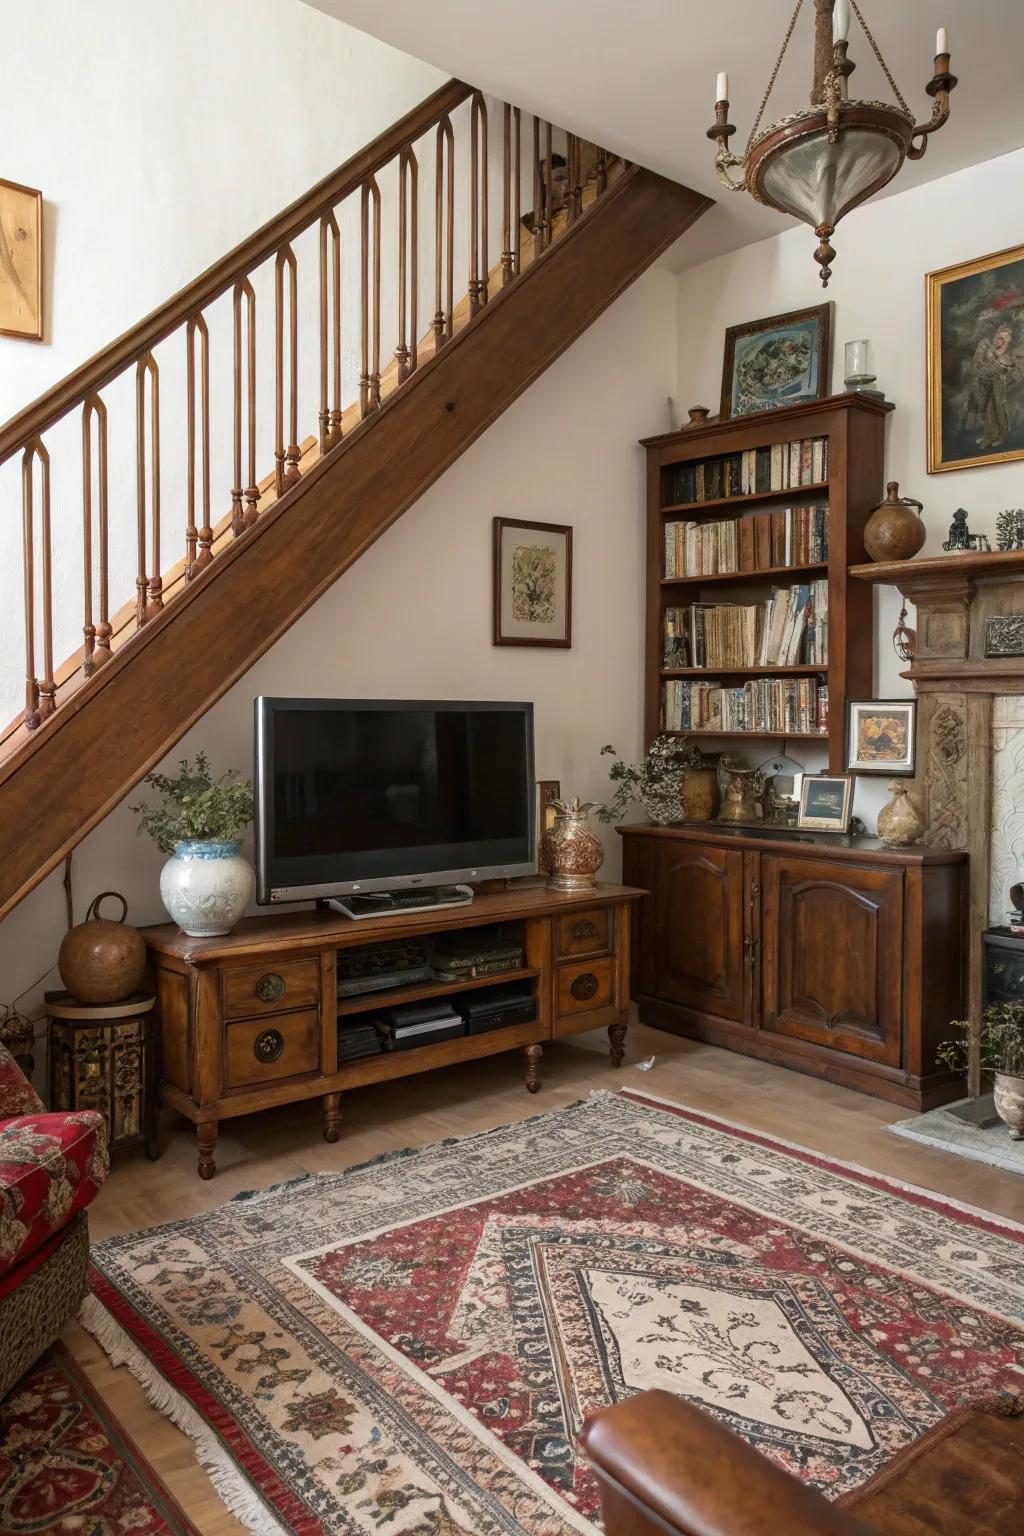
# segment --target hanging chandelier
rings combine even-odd
[[[897,86],[855,0],[815,0],[814,80],[809,107],[798,109],[759,132],[761,119],[804,1],[798,0],[742,157],[730,152],[727,143],[736,130],[728,121],[728,75],[718,74],[714,125],[706,133],[718,146],[714,163],[720,182],[731,191],[749,191],[755,199],[810,224],[819,240],[813,258],[820,264],[822,287],[828,284],[835,252],[829,240],[842,216],[891,181],[907,158],[919,160],[927,150],[928,136],[942,126],[949,116],[949,94],[958,82],[951,72],[947,29],[938,29],[933,77],[925,89],[934,100],[930,120],[918,125]],[[849,97],[849,78],[856,65],[847,57],[851,5],[899,105]],[[743,174],[738,181],[730,174],[738,168]]]

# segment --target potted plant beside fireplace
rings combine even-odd
[[[1024,1003],[1010,1003],[987,1006],[982,1015],[980,1041],[982,1072],[992,1075],[995,1110],[1008,1128],[1011,1138],[1024,1141]],[[957,1073],[967,1071],[970,1021],[961,1020],[953,1022],[953,1027],[962,1032],[962,1038],[944,1044],[937,1051],[938,1059]]]

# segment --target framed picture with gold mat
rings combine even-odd
[[[31,340],[41,340],[43,336],[42,271],[42,193],[37,190],[0,178],[0,335]]]

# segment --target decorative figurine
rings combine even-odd
[[[947,552],[972,551],[988,551],[992,548],[986,535],[971,533],[968,526],[968,512],[960,507],[954,514],[947,539],[943,544],[943,550]]]

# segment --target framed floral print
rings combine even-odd
[[[928,472],[936,473],[1024,458],[1024,246],[1018,246],[926,275],[927,343]]]
[[[849,701],[847,727],[847,770],[856,773],[881,774],[888,776],[913,776],[915,769],[916,743],[916,699],[871,701]]]
[[[830,375],[831,302],[726,328],[720,418],[725,420],[785,406],[804,404],[828,394]]]
[[[499,518],[493,518],[493,644],[500,645],[571,647],[572,526]]]

